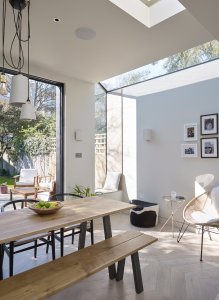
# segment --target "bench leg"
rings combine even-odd
[[[13,276],[13,272],[14,260],[14,242],[10,242],[9,245],[9,275],[10,277]]]
[[[92,246],[94,243],[94,229],[93,220],[91,220],[90,223],[90,227],[91,241]]]
[[[110,217],[109,215],[103,217],[103,223],[104,229],[105,239],[111,238],[112,236],[111,224]],[[115,279],[116,277],[116,268],[114,263],[113,265],[112,265],[108,267],[109,273],[109,278],[111,279]]]
[[[84,222],[80,224],[80,230],[79,239],[78,246],[78,250],[84,248],[85,246],[86,232],[87,226],[87,222]]]
[[[125,263],[125,259],[124,259],[118,262],[118,264],[116,278],[117,281],[119,281],[123,279],[124,271]]]
[[[63,257],[64,253],[64,228],[61,228],[60,231],[60,256]]]
[[[132,255],[131,256],[133,272],[136,293],[140,294],[143,290],[143,285],[141,271],[140,265],[138,252],[137,252]]]

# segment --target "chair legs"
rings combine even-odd
[[[183,236],[186,231],[190,225],[191,224],[187,224],[184,230],[183,231],[184,224],[185,226],[185,221],[184,221],[179,231],[179,233],[177,238],[177,242],[179,243]]]
[[[72,229],[72,244],[74,244],[74,241],[75,229]]]
[[[203,241],[204,233],[204,226],[202,225],[201,231],[202,229],[201,242],[201,248],[200,261],[202,261],[203,245]]]
[[[37,256],[37,240],[35,240],[34,243],[34,258],[38,257]]]

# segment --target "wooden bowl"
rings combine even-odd
[[[57,201],[53,201],[51,202],[56,202],[57,204],[57,206],[56,207],[52,207],[46,208],[45,207],[41,208],[37,208],[35,207],[37,203],[31,204],[29,207],[29,209],[33,210],[36,213],[40,215],[46,215],[53,214],[59,211],[64,205],[62,202]]]

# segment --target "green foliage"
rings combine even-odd
[[[194,65],[199,64],[206,61],[214,59],[219,57],[219,42],[217,41],[212,41],[210,42],[209,42],[199,46],[171,56],[166,60],[168,61],[164,64],[164,68],[169,72],[173,72]]]
[[[76,186],[73,189],[73,193],[80,196],[87,197],[91,196],[95,196],[95,194],[91,193],[91,191],[90,187],[86,187],[78,185],[74,185]]]
[[[41,154],[48,154],[51,150],[51,142],[50,138],[54,138],[56,134],[55,112],[44,116],[40,114],[37,115],[37,119],[31,122],[20,120],[20,110],[14,106],[10,106],[7,102],[0,104],[0,158],[1,162],[0,169],[3,165],[3,156],[5,152],[13,163],[17,162],[19,158],[26,154],[32,156]]]
[[[36,156],[37,155],[44,155],[50,153],[52,148],[51,142],[50,138],[55,138],[56,131],[55,126],[55,114],[52,115],[43,117],[44,116],[39,116],[33,125],[23,129],[20,131],[20,135],[18,137],[17,142],[20,146],[22,149],[22,145],[20,145],[20,140],[24,139],[23,140],[23,144],[24,152],[30,155]]]
[[[0,176],[0,185],[4,185],[2,184],[6,183],[8,187],[13,187],[14,182],[13,178],[11,178],[4,176]]]
[[[9,173],[6,169],[2,168],[4,169],[0,169],[0,175],[3,176],[9,176]]]
[[[17,107],[11,106],[6,102],[7,103],[0,103],[0,121],[1,119],[0,126],[0,157],[1,163],[0,167],[2,168],[3,158],[4,153],[6,153],[9,155],[12,150],[12,146],[13,142],[15,136],[19,134],[19,133],[22,128],[26,128],[28,126],[28,122],[26,121],[20,120],[20,111]]]

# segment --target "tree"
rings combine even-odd
[[[193,65],[199,64],[206,61],[214,59],[219,57],[219,42],[217,41],[212,41],[207,43],[206,43],[197,47],[178,53],[169,57],[166,62],[165,61],[164,68],[169,72],[173,72],[182,69],[186,68]]]
[[[39,81],[31,80],[30,82],[31,98],[33,101],[34,107],[35,107],[37,111],[54,112],[56,108],[56,86]]]
[[[27,121],[20,120],[20,110],[17,108],[6,103],[5,104],[1,103],[0,104],[0,168],[3,169],[3,156],[5,153],[10,154],[10,152],[12,148],[13,141],[16,135],[18,135],[21,129],[27,127],[28,125]]]
[[[5,102],[0,104],[0,169],[3,169],[3,157],[5,153],[8,155],[8,159],[15,163],[24,155],[36,155],[49,153],[51,150],[51,138],[55,138],[56,134],[55,112],[45,116],[38,114],[36,120],[31,122],[20,120],[20,111],[17,107],[11,106],[7,102],[3,101]]]
[[[96,95],[95,104],[95,133],[97,134],[106,133],[106,93],[102,92],[104,93]]]

